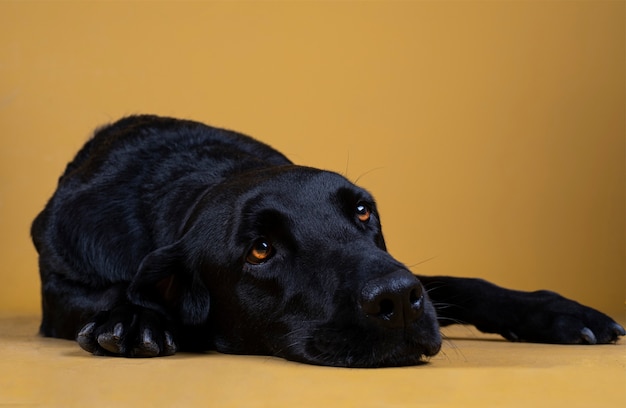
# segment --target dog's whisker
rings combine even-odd
[[[444,288],[446,287],[444,286],[446,285],[442,284],[438,286],[434,286],[431,282],[426,288],[427,293]]]
[[[461,321],[463,320],[458,319],[440,316],[437,316],[437,320],[440,321],[452,322],[454,324],[463,325],[467,325],[468,323]]]
[[[433,302],[433,306],[438,310],[442,310],[453,307],[457,307],[457,305],[449,303],[447,303]]]
[[[468,361],[466,357],[462,351],[455,343],[453,340],[443,333],[441,333],[442,337],[442,344],[448,346],[449,349],[454,351],[457,356],[461,356],[462,357],[464,361]],[[440,351],[450,362],[450,358],[446,352],[444,346]]]
[[[419,261],[416,263],[415,263],[408,265],[407,266],[408,269],[411,269],[418,266],[430,261],[438,257],[439,256],[434,256],[430,257],[421,261]]]
[[[354,184],[358,184],[359,180],[363,177],[373,172],[384,169],[386,167],[383,166],[379,167],[373,168],[363,173],[354,180],[353,181]]]

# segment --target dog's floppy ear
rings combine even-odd
[[[189,268],[185,259],[182,245],[180,241],[171,245],[160,248],[148,254],[141,263],[137,273],[130,285],[127,293],[129,298],[133,303],[165,312],[169,311],[177,313],[180,320],[184,325],[198,325],[207,321],[209,314],[210,299],[208,290],[197,273]]]

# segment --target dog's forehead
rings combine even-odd
[[[283,172],[263,180],[256,194],[255,200],[266,201],[270,200],[275,202],[276,199],[284,203],[298,204],[306,206],[318,202],[336,202],[344,199],[373,201],[370,194],[365,190],[351,182],[343,176],[334,172],[298,166],[294,166],[290,168],[285,168]]]

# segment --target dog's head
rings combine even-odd
[[[375,203],[371,195],[338,174],[299,166],[282,166],[246,174],[208,190],[190,212],[180,240],[147,256],[132,287],[134,291],[150,291],[156,304],[169,304],[183,324],[203,327],[217,350],[229,353],[265,354],[308,363],[337,366],[368,367],[417,364],[423,356],[435,355],[440,347],[441,341],[434,309],[418,279],[387,252]]]

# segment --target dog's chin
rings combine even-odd
[[[434,355],[419,347],[396,347],[396,348],[372,350],[370,354],[365,354],[353,353],[348,350],[342,353],[334,353],[332,354],[320,351],[316,354],[307,354],[289,355],[284,357],[290,360],[313,365],[352,368],[374,368],[415,366],[427,363],[427,357]]]
[[[397,333],[388,333],[384,336],[364,335],[352,341],[346,341],[346,337],[327,336],[321,335],[317,336],[300,346],[293,347],[285,353],[275,353],[289,360],[316,365],[353,368],[371,368],[412,366],[425,364],[428,358],[438,353],[441,347],[441,334],[436,330],[425,335],[417,336],[411,336],[407,332]],[[415,341],[417,337],[421,341]]]

